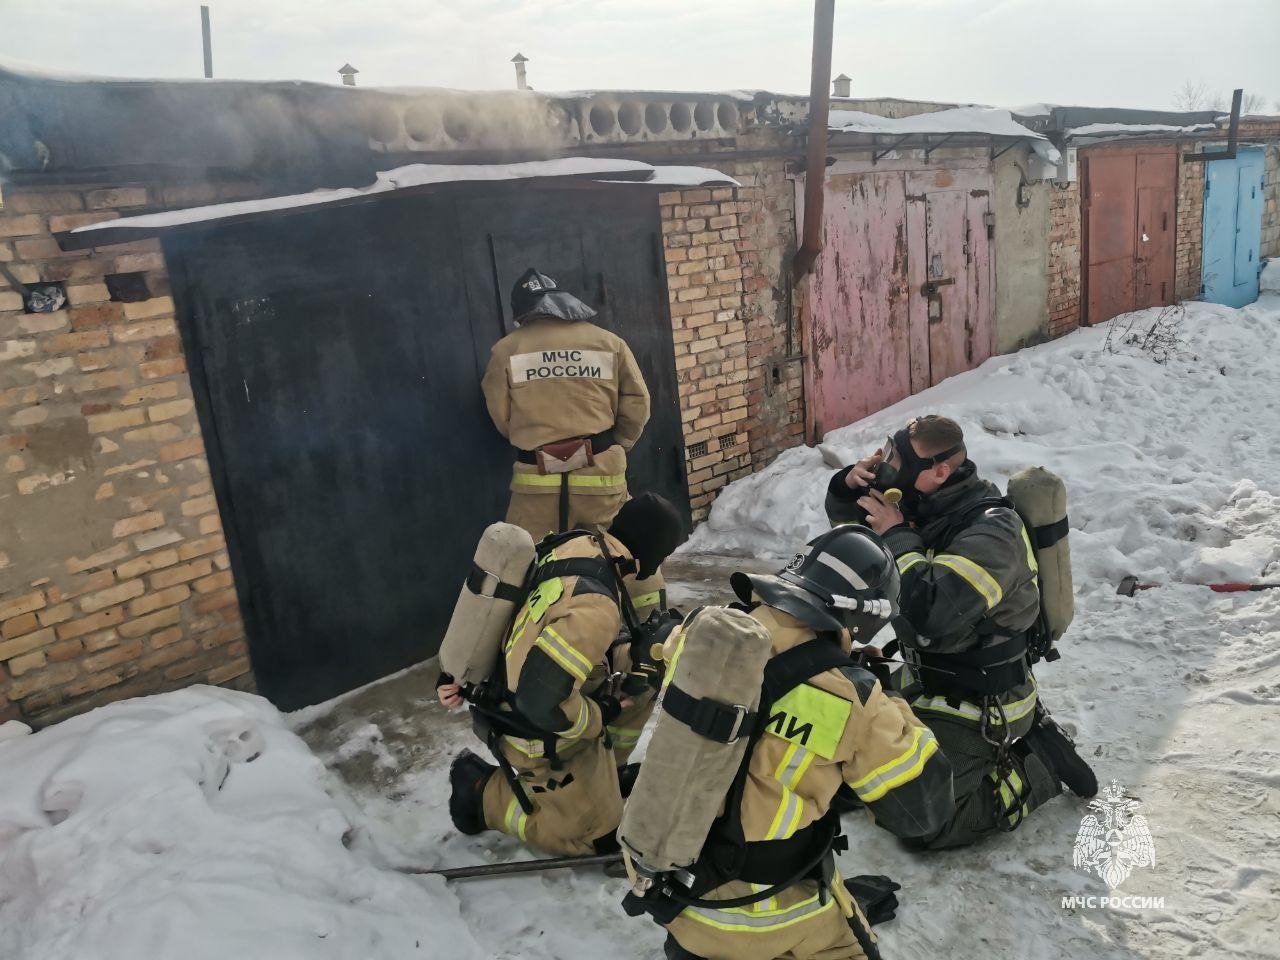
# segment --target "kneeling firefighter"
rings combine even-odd
[[[517,329],[494,344],[482,383],[486,403],[495,427],[516,448],[507,521],[525,528],[535,540],[549,533],[581,528],[606,529],[627,498],[627,453],[640,437],[650,415],[650,399],[643,376],[626,341],[590,321],[597,313],[572,294],[557,287],[554,280],[530,268],[513,286],[510,305]]]
[[[635,628],[632,661],[641,661],[656,637],[634,621],[630,596],[684,538],[683,521],[674,507],[660,496],[646,494],[625,503],[609,533],[574,531],[545,538],[535,550],[527,533],[510,524],[494,524],[486,533],[441,648],[442,675],[436,692],[446,707],[470,701],[475,731],[498,759],[497,768],[464,750],[450,769],[450,815],[457,829],[468,835],[495,828],[547,852],[569,855],[615,850],[614,832],[623,810],[618,775],[606,728],[633,703],[612,681],[587,694],[584,686],[598,665],[607,664],[624,619]]]
[[[1058,659],[1054,645],[1071,621],[1073,610],[1065,488],[1060,479],[1043,468],[1026,469],[1010,479],[1006,498],[995,485],[981,478],[966,451],[962,429],[953,419],[934,415],[918,418],[886,440],[883,449],[832,476],[825,505],[832,523],[864,522],[880,533],[897,560],[902,582],[897,636],[908,664],[894,678],[951,760],[955,779],[956,807],[940,830],[919,840],[922,847],[962,847],[995,830],[1014,830],[1031,811],[1059,794],[1063,783],[1079,796],[1093,796],[1097,779],[1040,701],[1032,666],[1038,661]]]
[[[926,836],[937,830],[953,807],[950,767],[929,729],[850,656],[852,638],[869,639],[894,616],[899,583],[894,560],[874,532],[846,525],[817,538],[777,576],[734,574],[731,583],[742,604],[694,611],[669,641],[662,711],[618,831],[634,886],[623,906],[633,916],[645,911],[668,930],[667,957],[737,960],[878,958],[878,946],[865,914],[835,871],[834,853],[847,848],[831,799],[847,783],[881,825],[904,837]]]

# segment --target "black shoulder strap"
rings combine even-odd
[[[587,578],[598,583],[607,590],[616,602],[618,598],[617,586],[609,564],[604,559],[584,557],[550,561],[543,564],[536,569],[533,583],[534,587],[543,582],[560,577],[578,577]]]
[[[849,666],[856,666],[855,661],[840,648],[836,640],[822,635],[774,656],[767,663],[764,672],[764,694],[762,701],[767,699],[770,704],[776,701],[804,682],[829,670]]]
[[[826,633],[774,656],[766,663],[760,703],[743,758],[725,798],[724,812],[713,824],[695,870],[699,880],[709,884],[702,892],[740,875],[745,861],[747,845],[741,822],[741,806],[755,745],[764,733],[765,724],[774,702],[804,682],[831,669],[854,665],[852,658],[842,651],[835,636]],[[707,901],[677,896],[685,905],[728,907],[745,905],[767,899],[809,874],[815,865],[825,860],[839,828],[838,816],[830,816],[830,829],[812,863],[796,876],[763,891],[729,901]],[[727,714],[716,718],[722,724],[732,719]],[[669,697],[674,687],[669,687],[665,696]]]
[[[996,507],[1003,507],[1016,510],[1012,502],[1006,497],[985,497],[968,504],[963,510],[959,512],[946,528],[944,536],[939,539],[934,546],[936,550],[944,550],[949,548],[951,541],[964,529],[974,522],[979,514]]]

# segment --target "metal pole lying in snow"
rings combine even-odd
[[[621,852],[595,855],[566,856],[541,859],[446,869],[431,869],[412,867],[399,867],[396,871],[407,874],[440,876],[447,880],[455,880],[517,875],[578,866],[608,865],[622,860]]]

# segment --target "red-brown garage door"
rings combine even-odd
[[[1175,146],[1156,145],[1140,147],[1098,147],[1083,153],[1083,228],[1085,240],[1087,323],[1098,323],[1133,310],[1172,303],[1174,293],[1177,157]]]

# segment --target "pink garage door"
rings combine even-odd
[[[827,178],[824,218],[824,247],[812,276],[802,314],[806,359],[806,428],[810,442],[818,442],[827,431],[844,426],[946,378],[980,364],[991,355],[993,331],[992,267],[988,229],[990,178],[986,171],[944,170],[912,172],[836,174]]]

